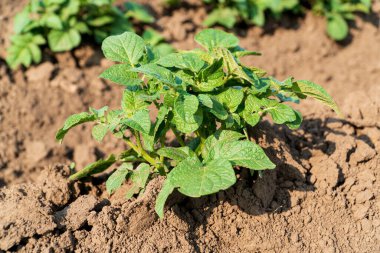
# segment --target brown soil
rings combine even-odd
[[[379,84],[380,68],[380,37],[377,14],[368,18],[356,20],[351,39],[340,46],[325,37],[323,20],[310,15],[301,20],[287,20],[279,24],[273,23],[264,29],[254,28],[236,30],[246,48],[263,52],[264,56],[246,59],[251,63],[280,78],[292,75],[299,79],[309,79],[320,83],[336,98],[346,116],[344,120],[336,118],[331,111],[312,101],[305,102],[299,108],[306,118],[300,130],[294,131],[265,122],[252,130],[255,140],[261,144],[277,165],[276,170],[265,172],[263,178],[252,178],[244,169],[237,184],[229,190],[198,199],[184,198],[178,194],[169,199],[164,220],[159,220],[153,211],[154,199],[162,183],[162,178],[152,180],[142,198],[125,201],[121,190],[109,199],[104,190],[104,177],[73,183],[67,180],[70,170],[67,165],[74,160],[79,168],[111,152],[121,150],[124,146],[108,136],[101,145],[92,140],[88,126],[79,127],[69,134],[61,146],[54,141],[54,134],[68,115],[95,107],[106,105],[117,107],[120,100],[121,88],[96,78],[110,63],[102,59],[99,48],[86,45],[69,53],[46,57],[44,63],[25,71],[12,72],[0,61],[0,188],[0,251],[49,252],[252,252],[380,252],[380,175],[379,171],[380,151],[380,88]],[[199,9],[195,2],[168,14],[156,6],[155,12],[166,14],[156,22],[164,31],[165,36],[179,48],[191,48],[194,33],[200,29],[200,20],[205,14],[204,9]],[[15,1],[0,1],[0,23],[8,25],[20,5],[8,4]],[[0,52],[4,52],[6,42],[0,42]],[[9,29],[0,38],[7,41]]]

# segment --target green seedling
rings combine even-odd
[[[120,34],[126,31],[133,31],[132,19],[147,23],[152,23],[154,19],[142,6],[132,2],[129,2],[124,5],[125,12],[113,5],[114,0],[31,0],[27,6],[15,17],[14,24],[14,30],[15,34],[11,39],[11,45],[7,51],[7,62],[13,70],[20,65],[27,67],[33,62],[38,64],[42,59],[41,46],[47,44],[53,52],[69,51],[79,45],[84,34],[91,35],[97,43],[101,43],[107,36],[115,34]]]
[[[291,78],[281,81],[266,75],[265,71],[258,68],[241,64],[240,57],[260,54],[240,48],[238,37],[220,30],[206,29],[196,35],[195,40],[203,48],[157,56],[143,38],[131,32],[109,37],[103,41],[102,48],[105,58],[119,63],[106,70],[99,76],[121,85],[124,89],[120,108],[110,110],[107,106],[98,110],[90,108],[89,112],[84,112],[70,116],[56,135],[56,139],[62,141],[69,129],[86,122],[96,122],[91,132],[94,139],[101,142],[107,134],[112,134],[125,142],[128,148],[118,156],[112,155],[89,165],[71,176],[72,181],[102,172],[117,163],[117,168],[106,182],[107,191],[111,194],[128,179],[133,182],[133,187],[126,193],[128,198],[143,191],[148,181],[160,175],[166,178],[156,203],[156,210],[159,216],[163,216],[165,201],[174,189],[187,196],[199,197],[230,188],[236,181],[234,168],[241,167],[256,171],[271,169],[276,167],[260,146],[250,139],[248,128],[256,126],[263,118],[269,118],[276,124],[283,124],[292,129],[297,129],[302,121],[302,114],[290,106],[290,102],[297,102],[308,97],[315,98],[339,113],[337,105],[321,86],[308,81],[298,80]],[[169,131],[177,137],[175,143],[167,143],[166,138]]]
[[[354,15],[355,12],[369,13],[371,8],[371,0],[318,0],[313,2],[312,8],[314,12],[325,17],[327,21],[327,34],[333,39],[337,41],[344,40],[348,36],[349,32],[349,27],[346,20],[354,20],[355,16]]]
[[[242,20],[249,24],[253,24],[259,26],[264,26],[266,18],[264,14],[269,13],[275,18],[279,19],[284,11],[299,11],[299,0],[285,0],[287,1],[279,0],[244,0],[240,1],[228,0],[204,0],[205,3],[215,6],[214,8],[204,21],[204,25],[209,27],[218,24],[228,28],[234,27],[237,22]]]
[[[327,34],[333,39],[339,41],[344,39],[348,36],[349,28],[346,20],[353,20],[355,12],[369,13],[371,8],[371,0],[309,0],[305,1],[297,0],[243,0],[239,1],[229,0],[204,0],[205,3],[213,6],[213,9],[204,21],[204,25],[208,27],[216,25],[221,25],[227,28],[233,28],[238,21],[243,21],[249,24],[253,24],[262,27],[265,23],[267,14],[279,19],[284,12],[288,11],[297,14],[302,13],[302,10],[306,10],[310,8],[319,15],[326,17],[327,23]]]

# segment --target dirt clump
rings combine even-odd
[[[58,226],[54,221],[54,211],[57,206],[65,205],[69,202],[70,198],[74,198],[77,194],[73,187],[73,184],[66,180],[70,172],[68,168],[63,166],[57,166],[48,168],[41,172],[41,175],[35,184],[26,184],[14,185],[8,188],[5,188],[0,191],[0,239],[0,250],[7,250],[20,243],[25,239],[30,238],[36,235],[42,235],[52,231]]]
[[[78,198],[72,203],[68,206],[54,214],[55,221],[60,229],[65,228],[65,227],[72,230],[77,230],[83,226],[84,226],[87,221],[87,218],[90,213],[90,211],[94,209],[98,201],[94,196],[88,195],[83,195]]]
[[[0,234],[1,241],[0,248],[3,250],[7,250],[13,246],[21,242],[22,239],[34,236],[35,235],[41,235],[54,229],[56,225],[53,221],[51,206],[46,203],[41,190],[35,187],[28,185],[16,185],[18,186],[13,186],[9,189],[2,190],[1,195],[1,206],[0,210],[1,220],[1,236]]]

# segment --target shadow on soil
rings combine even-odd
[[[271,145],[264,148],[266,152],[271,159],[277,166],[276,170],[268,171],[263,171],[261,178],[257,172],[253,175],[246,169],[242,169],[238,170],[239,178],[235,186],[227,190],[211,195],[195,199],[183,197],[177,192],[169,203],[174,203],[172,209],[175,211],[176,215],[189,224],[189,233],[195,242],[197,239],[197,235],[194,231],[199,227],[207,227],[208,219],[213,212],[214,214],[219,206],[226,202],[230,204],[231,208],[237,208],[250,215],[274,214],[288,211],[298,203],[291,203],[290,191],[301,191],[306,192],[315,190],[314,185],[310,181],[310,166],[305,165],[312,155],[312,151],[319,150],[325,154],[330,155],[334,153],[336,149],[336,143],[330,141],[326,141],[326,134],[331,133],[338,135],[347,135],[342,131],[328,127],[327,123],[341,122],[348,123],[339,119],[329,118],[325,120],[317,119],[305,119],[303,123],[302,128],[298,131],[292,131],[285,127],[276,125],[272,125],[268,122],[263,122],[256,128],[252,130],[254,139],[259,142],[263,140]],[[229,208],[219,208],[221,210],[220,216],[229,216]],[[196,242],[193,246],[197,249]],[[361,139],[366,138],[362,136]]]

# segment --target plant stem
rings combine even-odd
[[[243,131],[245,136],[247,140],[250,140],[247,130],[247,128],[244,128]]]
[[[145,162],[146,160],[145,159],[137,158],[126,158],[121,160],[124,162]]]
[[[186,146],[186,145],[180,134],[172,127],[171,128],[177,139],[177,140],[182,147]]]
[[[140,134],[136,131],[134,131],[134,133],[136,140],[137,146],[139,150],[138,154],[139,153],[140,154],[143,149],[140,137]]]
[[[129,146],[140,155],[148,162],[153,166],[157,168],[159,168],[159,165],[154,158],[153,158],[147,153],[143,149],[139,150],[140,149],[127,138],[128,137],[123,136],[123,139],[127,144]]]
[[[202,138],[201,141],[195,150],[195,153],[198,155],[200,155],[204,145],[204,142]]]
[[[164,148],[165,146],[165,136],[162,136],[160,139],[161,148]],[[160,155],[160,163],[163,164],[164,160],[164,156]]]

